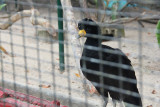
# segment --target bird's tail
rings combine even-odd
[[[125,103],[125,107],[142,107],[142,102],[141,97],[137,88],[136,86],[136,90],[135,88],[134,93],[136,93],[136,96],[132,95],[126,95],[128,96],[123,99],[123,100]]]

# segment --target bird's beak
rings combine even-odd
[[[78,35],[78,37],[76,38],[78,38],[86,36],[86,32],[83,28],[83,30],[79,30]]]

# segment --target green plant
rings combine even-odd
[[[159,47],[160,49],[160,19],[157,24],[157,29],[156,27],[157,32],[156,30],[156,35]]]
[[[5,4],[1,4],[0,6],[0,10],[7,5]]]

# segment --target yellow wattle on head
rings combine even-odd
[[[84,30],[79,30],[79,33],[78,33],[80,37],[84,37],[86,35],[86,31]]]

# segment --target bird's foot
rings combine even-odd
[[[98,93],[95,87],[93,86],[91,86],[90,90],[89,88],[89,92],[92,96],[92,94],[98,94]]]
[[[117,101],[113,99],[112,98],[113,107],[117,107],[116,106]]]
[[[96,94],[99,95],[98,91],[96,89],[93,85],[90,86],[86,84],[82,86],[85,88],[84,89],[88,92],[89,92],[90,95]]]

